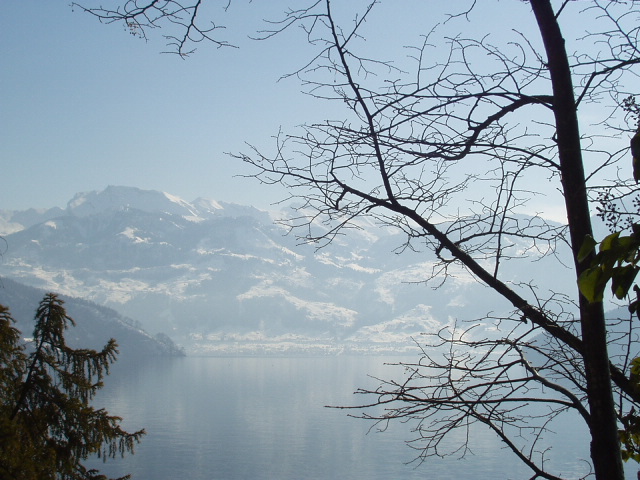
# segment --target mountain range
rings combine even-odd
[[[507,312],[511,308],[477,282],[463,269],[451,267],[448,280],[437,288],[422,283],[436,262],[428,253],[399,248],[407,241],[403,233],[364,220],[323,248],[302,244],[274,219],[286,217],[287,211],[269,212],[246,206],[202,199],[187,202],[171,194],[128,187],[111,186],[102,191],[76,194],[64,209],[0,211],[0,232],[6,244],[0,267],[0,276],[26,285],[79,298],[113,309],[154,335],[163,332],[192,354],[243,354],[299,352],[328,353],[353,352],[404,352],[416,348],[415,340],[425,331],[433,332],[459,321],[478,319],[490,312]],[[513,248],[529,254],[525,269],[532,272],[531,277],[545,278],[545,289],[557,291],[573,287],[571,272],[552,256],[539,255],[521,240],[513,240]],[[524,263],[506,262],[503,273],[516,284]]]

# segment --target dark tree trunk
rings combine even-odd
[[[549,0],[530,0],[546,50],[553,91],[555,123],[564,195],[577,276],[589,263],[580,264],[577,259],[577,253],[587,235],[591,235],[592,231],[581,150],[576,106],[571,74],[563,37]],[[624,480],[624,475],[619,444],[616,414],[612,392],[607,349],[606,326],[602,303],[591,304],[580,294],[580,315],[588,399],[590,409],[591,455],[597,480]]]

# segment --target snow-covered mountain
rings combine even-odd
[[[407,251],[399,255],[393,252],[405,239],[400,233],[365,223],[320,250],[308,245],[297,245],[296,239],[272,221],[281,213],[270,213],[250,207],[202,199],[187,202],[170,194],[127,187],[109,187],[103,191],[77,194],[65,209],[22,212],[0,212],[7,247],[0,269],[0,275],[37,287],[89,300],[112,308],[139,321],[150,333],[165,332],[193,353],[236,353],[286,351],[338,352],[343,351],[381,352],[415,348],[411,338],[456,321],[479,318],[491,311],[505,311],[510,309],[462,270],[451,269],[449,281],[436,290],[419,283],[432,271],[433,260],[423,253]],[[557,288],[570,277],[561,270],[549,278],[549,288]],[[550,270],[546,259],[526,265],[530,269]]]

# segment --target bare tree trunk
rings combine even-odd
[[[541,33],[548,59],[548,64],[553,90],[553,105],[564,196],[576,271],[578,276],[590,262],[579,263],[577,259],[577,254],[586,236],[592,233],[582,156],[576,106],[571,74],[564,40],[549,0],[530,0]],[[583,354],[590,410],[591,454],[597,480],[623,480],[624,476],[610,376],[604,310],[601,302],[591,304],[580,294],[580,315],[583,343]]]

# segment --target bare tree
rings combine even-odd
[[[523,261],[528,251],[515,251],[518,244],[539,255],[555,255],[579,277],[591,260],[579,261],[580,246],[592,233],[590,202],[612,188],[633,189],[616,164],[628,154],[629,127],[620,121],[619,108],[638,72],[640,9],[637,1],[569,1],[531,0],[509,6],[521,9],[522,33],[502,25],[492,28],[500,37],[451,35],[457,21],[472,25],[487,4],[473,1],[425,33],[422,43],[410,49],[412,65],[377,59],[362,40],[377,31],[368,25],[378,2],[372,2],[350,24],[339,20],[331,0],[317,0],[287,12],[258,35],[264,40],[296,24],[304,29],[315,52],[308,63],[292,74],[299,78],[309,94],[321,100],[341,102],[345,109],[342,119],[307,125],[298,133],[277,135],[275,154],[254,149],[234,156],[254,166],[259,181],[288,186],[291,197],[303,201],[289,224],[304,241],[325,245],[364,215],[407,232],[406,248],[431,250],[439,261],[424,281],[445,281],[452,265],[461,265],[513,306],[512,314],[483,318],[500,329],[497,338],[473,339],[467,330],[437,332],[419,362],[407,366],[412,372],[405,382],[387,381],[379,389],[361,392],[374,396],[368,407],[384,407],[382,414],[365,414],[376,420],[415,419],[423,458],[441,454],[441,440],[452,432],[478,422],[491,430],[533,471],[533,478],[557,479],[538,444],[555,416],[576,411],[591,431],[591,458],[596,479],[624,479],[617,426],[625,412],[640,402],[640,386],[626,374],[635,332],[628,319],[606,322],[602,303],[589,303],[572,284],[567,292],[547,292],[544,279],[524,278],[517,284],[502,275],[504,261]],[[189,52],[189,40],[200,41],[208,30],[196,28],[201,2],[128,0],[119,10],[86,9],[104,21],[122,21],[140,33],[165,21],[184,28],[182,36],[170,35],[177,53]],[[558,190],[564,199],[567,225],[557,226],[538,216],[519,216],[539,195]],[[526,407],[538,402],[548,407],[544,415],[530,414]],[[608,345],[617,347],[610,355]]]

